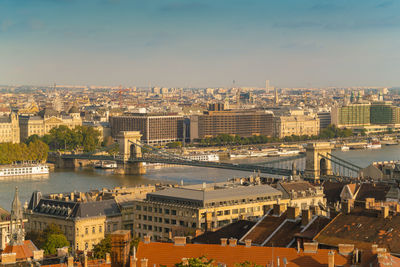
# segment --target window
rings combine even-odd
[[[147,220],[147,215],[143,215],[143,220]]]
[[[92,234],[95,234],[95,227],[92,227]]]
[[[176,210],[171,210],[172,215],[176,215]]]
[[[152,221],[152,216],[148,216],[148,221]]]
[[[85,233],[87,236],[88,232],[88,228],[85,228]]]
[[[170,222],[170,220],[168,219],[164,219],[164,223],[169,224]]]
[[[136,210],[141,210],[141,206],[137,205],[136,208]]]
[[[224,213],[222,211],[217,211],[217,216],[220,216]]]
[[[102,233],[102,226],[99,226],[99,233]]]
[[[113,224],[113,231],[117,230],[117,224]]]
[[[148,211],[151,212],[152,212],[152,207],[148,207]]]
[[[184,226],[184,221],[179,221],[180,226]]]
[[[176,220],[171,220],[171,224],[175,225],[176,224]]]
[[[230,210],[225,210],[224,213],[224,215],[230,215]]]
[[[147,211],[147,207],[145,206],[143,206],[143,211]]]
[[[85,246],[85,250],[88,250],[88,243],[86,241]]]
[[[240,213],[245,213],[246,211],[246,209],[245,208],[241,208],[240,211]]]
[[[159,208],[158,211],[160,213],[162,213],[162,208]]]
[[[238,214],[238,209],[233,209],[232,212],[232,214]]]
[[[170,210],[169,209],[165,209],[165,214],[170,214]]]

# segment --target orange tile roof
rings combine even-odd
[[[316,266],[327,266],[328,262],[328,249],[320,249],[315,253],[304,253],[303,251],[297,252],[295,248],[261,247],[247,247],[239,245],[234,247],[209,244],[187,244],[184,246],[177,246],[171,243],[160,243],[152,242],[148,244],[141,242],[138,247],[138,251],[136,255],[138,262],[144,258],[148,259],[148,266],[161,266],[159,265],[171,266],[182,261],[182,258],[195,258],[203,256],[215,260],[214,264],[222,263],[228,266],[233,266],[237,263],[248,261],[264,266],[271,263],[274,259],[274,266],[277,266],[277,258],[279,257],[281,265],[283,264],[283,259],[286,258],[288,263],[286,267],[303,266],[313,267]],[[350,266],[351,261],[350,256],[345,256],[335,253],[335,265]]]
[[[16,259],[18,260],[22,260],[33,257],[33,251],[37,250],[36,246],[29,240],[25,240],[23,245],[15,245],[13,246],[7,245],[3,252],[4,253],[16,253]]]

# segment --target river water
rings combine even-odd
[[[0,207],[10,210],[12,200],[14,194],[15,186],[18,186],[22,203],[28,201],[33,191],[38,190],[44,193],[51,193],[77,191],[86,191],[92,189],[110,188],[118,186],[131,186],[143,184],[166,183],[179,183],[182,181],[185,183],[195,183],[219,181],[224,181],[229,178],[247,176],[252,173],[238,171],[196,167],[184,167],[178,166],[156,169],[148,169],[146,175],[128,176],[113,175],[110,171],[98,170],[58,170],[50,174],[47,178],[27,179],[13,179],[0,181]],[[385,146],[381,149],[371,150],[366,150],[334,151],[333,154],[339,157],[352,162],[362,167],[368,166],[373,161],[400,160],[400,145],[394,146]],[[234,162],[252,162],[265,161],[271,159],[259,158],[237,160]]]

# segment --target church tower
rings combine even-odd
[[[22,245],[24,241],[24,237],[23,218],[23,214],[21,202],[20,202],[18,193],[18,189],[16,186],[15,192],[14,199],[12,203],[11,213],[10,232],[10,244],[11,246],[18,245]]]

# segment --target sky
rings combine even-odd
[[[275,87],[297,87],[400,86],[400,1],[395,0],[195,0],[0,0],[0,85],[50,85],[54,84],[83,85],[159,86],[166,87],[231,87],[234,79],[237,86],[253,86],[264,87],[266,79]]]

